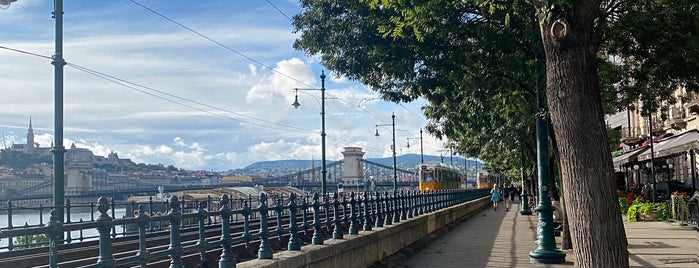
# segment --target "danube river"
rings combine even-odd
[[[49,211],[45,210],[43,213],[33,212],[30,213],[26,212],[21,213],[13,212],[12,219],[12,226],[15,228],[23,226],[27,224],[31,226],[36,226],[40,224],[46,224],[50,217]],[[79,222],[81,218],[84,221],[88,221],[94,218],[95,219],[99,216],[99,212],[95,211],[94,214],[87,212],[71,212],[71,223]],[[8,227],[8,214],[4,213],[0,215],[0,228],[5,229]],[[96,229],[87,229],[82,232],[82,237],[95,237],[99,234]],[[121,218],[125,215],[126,209],[124,208],[118,208],[114,210],[115,218]],[[8,246],[8,238],[0,239],[0,251],[6,251],[6,247]],[[80,231],[74,231],[70,233],[73,239],[78,240],[81,236]],[[122,231],[121,225],[115,227],[117,233],[121,233]],[[111,217],[111,209],[108,213]],[[16,237],[12,239],[16,242]],[[88,238],[91,240],[97,238]]]

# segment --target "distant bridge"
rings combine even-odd
[[[90,190],[84,190],[66,189],[65,197],[97,197],[102,196],[125,197],[132,195],[153,195],[157,193],[158,186],[162,186],[169,192],[242,186],[253,186],[260,185],[264,187],[272,187],[289,185],[310,191],[321,188],[322,167],[316,167],[284,175],[258,179],[251,182],[238,182],[234,183],[205,185],[199,184],[182,184],[178,183],[159,185],[142,182],[136,179],[128,178],[103,178],[105,184],[94,187]],[[389,190],[393,185],[393,167],[366,160],[362,160],[364,168],[364,183],[343,186],[349,190],[357,189],[362,191],[367,190]],[[48,181],[22,190],[13,196],[0,196],[0,203],[12,199],[52,199],[52,181]],[[326,165],[327,174],[326,187],[330,193],[337,191],[337,184],[342,183],[343,161],[334,161]],[[396,169],[397,181],[396,185],[401,188],[417,188],[417,179],[416,172],[398,168]],[[105,185],[113,185],[113,187],[103,186]]]

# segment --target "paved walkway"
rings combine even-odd
[[[572,252],[568,249],[565,264],[550,265],[542,264],[531,264],[528,253],[536,248],[535,239],[537,217],[518,215],[519,205],[516,200],[513,208],[508,213],[501,209],[496,212],[491,209],[486,209],[453,229],[404,262],[403,267],[546,267],[572,267],[574,260]],[[692,228],[660,222],[626,222],[625,227],[629,244],[630,260],[630,267],[699,267],[697,263],[699,251],[699,233]]]

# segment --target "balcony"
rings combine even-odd
[[[638,144],[642,142],[643,141],[640,137],[640,127],[635,126],[637,127],[622,127],[621,135],[622,137],[622,142],[625,144],[630,146]]]
[[[686,100],[688,101],[684,104],[684,107],[690,115],[694,115],[699,114],[699,96],[695,94],[687,94]]]
[[[666,133],[665,124],[663,121],[657,120],[655,121],[653,121],[652,128],[652,133],[654,136],[658,136],[662,135]]]
[[[669,112],[670,110],[670,118],[665,121],[665,124],[673,129],[678,130],[684,129],[687,125],[687,124],[685,120],[685,113],[683,108],[677,107],[670,107]]]

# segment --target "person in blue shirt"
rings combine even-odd
[[[501,197],[501,191],[496,183],[495,185],[494,183],[493,187],[490,192],[491,194],[491,199],[493,202],[494,211],[497,211],[498,207]]]

